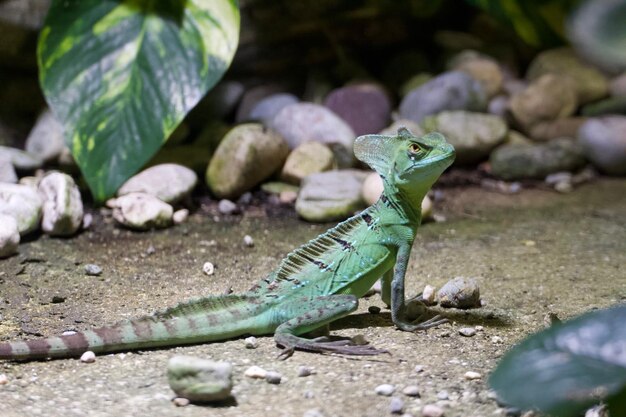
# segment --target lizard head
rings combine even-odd
[[[429,189],[445,169],[451,165],[455,157],[455,151],[452,145],[446,142],[445,138],[441,133],[433,132],[418,138],[410,133],[406,128],[399,128],[397,136],[373,135],[360,136],[355,140],[354,149],[356,157],[377,171],[387,185],[392,184],[400,190],[412,191],[412,188],[416,187]]]

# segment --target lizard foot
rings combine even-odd
[[[437,315],[427,320],[423,321],[419,318],[411,323],[405,323],[401,322],[396,324],[400,330],[412,332],[425,330],[436,327],[442,324],[448,323],[450,321],[448,319],[439,315]]]
[[[378,349],[370,345],[362,344],[355,344],[353,340],[349,339],[333,340],[322,338],[326,341],[320,341],[321,338],[309,340],[293,336],[291,336],[289,342],[283,341],[278,342],[285,348],[277,355],[277,359],[284,360],[292,356],[295,350],[300,350],[321,353],[334,353],[346,355],[371,356],[385,353],[389,355],[389,351],[382,349]]]

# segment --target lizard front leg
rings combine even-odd
[[[404,331],[410,331],[425,330],[439,325],[448,322],[448,320],[438,315],[426,321],[420,321],[420,319],[410,322],[406,317],[405,288],[404,289],[405,276],[411,249],[411,244],[404,244],[399,247],[395,266],[391,283],[391,307],[392,319],[395,325],[400,329]]]
[[[279,358],[285,359],[291,356],[296,349],[300,350],[323,353],[327,352],[351,355],[377,355],[383,353],[389,353],[385,350],[379,350],[369,345],[356,345],[350,340],[329,341],[326,337],[311,339],[302,338],[297,335],[309,332],[317,328],[349,314],[358,308],[358,299],[352,295],[330,295],[317,297],[303,302],[289,304],[280,308],[292,318],[278,326],[274,335],[275,342],[285,349],[279,354]]]

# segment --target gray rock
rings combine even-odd
[[[490,57],[470,50],[467,50],[462,52],[454,58],[450,64],[451,69],[465,72],[471,76],[481,84],[485,92],[489,98],[493,97],[502,90],[504,77],[503,73],[497,61]]]
[[[84,213],[81,197],[79,190],[73,179],[69,175],[57,172],[52,172],[43,177],[39,183],[38,190],[43,202],[42,230],[48,234],[58,236],[69,236],[77,232],[81,227]]]
[[[481,111],[485,109],[487,105],[486,95],[480,83],[464,72],[452,71],[440,75],[407,94],[402,101],[399,108],[400,118],[409,119],[419,123],[427,116],[447,110],[464,110]]]
[[[174,356],[169,360],[167,370],[168,381],[171,389],[180,397],[188,399],[193,402],[211,402],[224,400],[230,397],[233,386],[232,375],[232,364],[225,362],[218,362],[187,356]]]
[[[235,203],[230,200],[226,199],[221,199],[218,203],[218,211],[222,214],[229,215],[234,214],[239,212],[239,207]]]
[[[510,109],[513,116],[521,126],[528,130],[534,125],[540,122],[553,120],[570,116],[575,112],[577,105],[576,91],[571,87],[571,82],[564,78],[555,74],[545,74],[536,79],[523,91],[512,96],[509,103]]]
[[[284,88],[281,86],[268,84],[270,85],[261,85],[250,88],[244,92],[238,107],[235,120],[239,123],[247,121],[252,110],[259,102],[265,98],[275,94],[284,93]]]
[[[578,141],[583,148],[586,156],[596,167],[609,174],[616,175],[626,175],[626,116],[608,116],[595,119],[591,119],[584,123],[579,130],[578,135]]]
[[[287,93],[277,93],[266,97],[256,103],[252,108],[248,117],[249,120],[258,121],[266,125],[268,125],[275,116],[285,107],[292,104],[298,103],[299,99],[294,95]]]
[[[562,79],[566,78],[570,78],[571,82],[570,86],[576,93],[578,103],[583,104],[603,98],[608,94],[608,80],[599,70],[585,63],[569,48],[559,48],[545,51],[537,55],[530,65],[527,72],[526,77],[530,80],[534,80],[546,74],[553,74]]]
[[[372,134],[378,132],[386,126],[389,122],[391,114],[391,102],[387,93],[380,85],[372,83],[363,83],[350,85],[333,90],[325,99],[324,105],[348,123],[356,135]]]
[[[113,209],[113,216],[116,221],[129,228],[139,230],[148,230],[154,228],[162,228],[170,226],[172,223],[173,210],[172,206],[151,195],[142,193],[131,193],[119,197],[111,201],[110,204]]]
[[[395,391],[395,386],[390,384],[382,384],[375,387],[375,393],[382,396],[391,396]]]
[[[318,142],[304,142],[292,151],[287,158],[281,172],[281,181],[298,185],[306,176],[316,173],[323,172],[333,169],[336,165],[335,157],[331,150],[323,144]]]
[[[37,169],[42,167],[43,161],[39,158],[24,151],[15,148],[4,146],[0,146],[0,159],[9,159],[14,166],[16,170],[21,171],[33,171]]]
[[[390,413],[393,414],[402,414],[404,410],[404,401],[400,398],[396,397],[392,397],[390,402],[389,409]]]
[[[64,130],[62,125],[55,117],[50,110],[46,110],[39,117],[37,121],[27,137],[25,145],[25,150],[29,153],[36,156],[44,161],[51,161],[57,159],[65,147]]]
[[[450,308],[467,309],[479,307],[481,306],[480,297],[480,290],[477,281],[472,278],[457,277],[447,282],[439,291],[438,295],[440,302],[440,306],[446,308]]]
[[[289,151],[287,144],[283,138],[273,130],[267,129],[260,124],[250,124],[240,125],[232,129],[221,142],[209,164],[206,174],[206,182],[216,196],[220,198],[235,199],[266,179],[281,167],[287,156]]]
[[[152,195],[169,204],[174,204],[182,200],[192,192],[197,183],[197,176],[194,171],[184,166],[175,164],[159,164],[151,167],[130,178],[118,189],[117,196],[138,192]]]
[[[509,98],[504,95],[500,95],[493,97],[490,101],[488,105],[488,110],[487,108],[488,113],[502,117],[505,117],[509,109]]]
[[[270,126],[285,138],[290,148],[294,149],[302,143],[308,141],[316,141],[327,145],[334,153],[340,168],[344,168],[352,166],[354,160],[353,153],[353,145],[355,134],[348,124],[327,108],[313,103],[298,103],[284,107],[271,122]]]
[[[269,194],[280,194],[284,192],[293,192],[298,193],[299,187],[292,184],[289,184],[282,182],[273,181],[262,184],[261,189],[265,192]]]
[[[401,128],[405,128],[415,136],[418,137],[423,136],[425,133],[421,126],[417,123],[411,120],[405,119],[400,119],[395,121],[390,125],[384,129],[383,129],[378,133],[381,135],[393,136],[398,134],[398,130]]]
[[[16,253],[20,242],[20,235],[17,222],[12,216],[5,214],[0,214],[0,258],[4,258],[12,255]]]
[[[36,189],[30,186],[15,184],[0,183],[0,214],[5,214],[13,217],[17,222],[19,231],[22,236],[37,229],[41,218],[42,208],[42,201]]]
[[[303,218],[309,221],[322,222],[343,219],[350,216],[364,205],[361,195],[361,186],[368,173],[354,170],[342,170],[338,171],[332,171],[310,175],[303,180],[296,204],[296,211]]]
[[[271,384],[280,384],[282,380],[282,376],[283,375],[278,372],[274,371],[268,371],[266,374],[265,378],[266,382],[267,382]]]
[[[18,177],[14,167],[10,159],[6,156],[4,157],[0,157],[0,183],[13,183],[13,184],[18,182]]]
[[[441,132],[456,149],[456,164],[472,164],[483,161],[495,147],[504,141],[508,131],[505,121],[500,116],[462,111],[447,111],[428,118],[424,120],[423,126],[427,132],[436,131]]]
[[[528,133],[531,138],[536,141],[546,141],[562,137],[576,137],[578,131],[580,127],[589,118],[583,117],[567,117],[550,121],[540,122],[530,128]]]
[[[513,144],[500,146],[491,155],[490,159],[492,174],[507,181],[529,178],[542,179],[552,173],[563,171],[574,171],[585,166],[585,158],[581,148],[574,140],[566,138],[558,138],[542,144],[524,145]]]
[[[84,268],[85,274],[89,276],[97,276],[101,275],[103,271],[101,267],[99,265],[93,264],[86,264]]]

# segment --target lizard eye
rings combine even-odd
[[[422,150],[422,148],[418,145],[416,143],[412,143],[409,145],[409,149],[408,149],[411,154],[417,154],[421,152]]]

